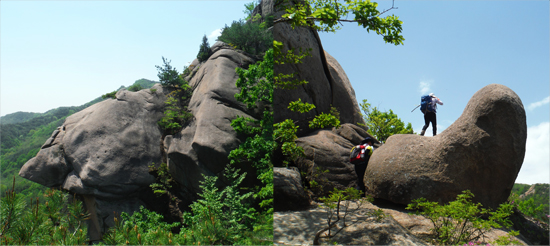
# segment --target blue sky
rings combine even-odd
[[[245,17],[244,4],[253,0],[241,1],[7,1],[1,0],[0,5],[0,81],[1,99],[0,116],[20,111],[31,112],[42,112],[62,106],[79,106],[123,85],[127,86],[142,78],[158,81],[156,65],[162,65],[162,56],[172,60],[171,64],[181,72],[184,66],[195,59],[204,35],[210,36],[209,43],[213,45],[220,29],[234,21]]]
[[[550,183],[549,138],[549,113],[550,76],[549,69],[549,1],[535,1],[395,1],[396,9],[388,13],[398,15],[403,22],[404,46],[396,46],[384,43],[381,37],[348,23],[335,34],[320,33],[324,48],[339,61],[349,77],[359,102],[364,99],[383,110],[392,109],[403,121],[412,123],[414,130],[419,132],[423,124],[422,114],[417,110],[410,112],[418,103],[423,93],[434,92],[445,104],[438,110],[438,132],[443,131],[459,117],[471,96],[485,85],[496,83],[507,85],[520,96],[526,109],[528,130],[527,154],[516,183]],[[169,59],[179,71],[196,57],[203,35],[209,36],[211,46],[220,28],[244,17],[244,5],[247,1],[3,1],[0,6],[0,116],[19,111],[42,112],[62,106],[77,106],[142,78],[157,80],[156,65],[161,65],[163,56]],[[380,1],[379,9],[391,8],[391,1]]]
[[[410,122],[416,132],[420,132],[424,123],[422,114],[418,109],[411,113],[415,106],[419,104],[421,95],[434,92],[445,104],[438,107],[438,132],[442,132],[461,115],[467,103],[474,93],[488,84],[496,83],[506,85],[518,94],[526,110],[528,133],[526,157],[516,183],[550,183],[549,141],[550,117],[549,97],[550,93],[549,1],[394,1],[397,8],[387,13],[397,15],[403,22],[404,45],[398,46],[384,43],[381,36],[368,32],[352,23],[347,23],[336,33],[320,33],[324,49],[339,61],[353,85],[358,102],[365,100],[382,110],[392,109],[405,123]],[[379,1],[379,10],[391,8],[391,1]],[[430,127],[425,135],[432,136]]]

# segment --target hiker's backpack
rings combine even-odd
[[[434,112],[432,101],[432,97],[428,95],[425,95],[421,97],[421,100],[420,109],[422,113],[433,112]]]
[[[357,145],[352,148],[350,152],[350,162],[353,164],[359,164],[364,162],[368,160],[369,157],[372,153],[372,148],[371,146],[361,145]]]

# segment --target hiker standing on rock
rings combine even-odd
[[[350,162],[355,165],[355,171],[357,175],[358,190],[362,190],[365,195],[365,187],[363,179],[367,166],[369,159],[373,152],[374,139],[370,137],[366,137],[361,143],[361,145],[355,146],[351,151],[350,158]]]
[[[436,113],[437,108],[437,104],[442,105],[443,105],[443,102],[432,93],[430,93],[430,94],[421,98],[421,110],[424,114],[425,125],[424,125],[420,134],[422,136],[424,136],[426,130],[431,122],[433,131],[433,136],[436,136],[437,132]]]

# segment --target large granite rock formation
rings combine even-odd
[[[157,206],[160,201],[153,196],[149,185],[156,180],[148,172],[148,167],[153,164],[158,165],[167,158],[170,173],[179,186],[183,200],[180,205],[184,206],[196,200],[202,175],[221,176],[224,168],[228,163],[227,157],[230,151],[238,146],[241,141],[229,123],[239,115],[255,118],[262,109],[248,110],[245,105],[237,101],[234,96],[238,91],[235,85],[237,77],[235,68],[239,66],[246,67],[256,61],[241,52],[234,50],[219,41],[212,46],[213,54],[206,62],[196,62],[189,82],[194,92],[188,107],[195,118],[177,134],[164,136],[157,123],[163,116],[163,111],[168,90],[156,85],[153,90],[147,89],[136,92],[121,90],[116,95],[116,99],[109,99],[94,105],[67,118],[65,122],[44,145],[36,157],[28,161],[20,171],[20,176],[49,187],[61,186],[65,189],[83,196],[88,208],[96,217],[92,218],[92,229],[97,228],[90,233],[98,236],[109,226],[113,225],[113,213],[138,211],[140,205]],[[255,170],[248,166],[241,166],[251,177],[255,177]]]
[[[281,65],[274,66],[274,74],[289,74],[296,73],[295,79],[308,81],[309,83],[299,86],[295,89],[275,89],[274,94],[273,105],[275,114],[274,117],[275,122],[280,122],[286,119],[293,119],[299,127],[299,135],[304,135],[314,131],[308,128],[308,121],[317,115],[324,113],[329,113],[331,106],[336,108],[340,113],[340,121],[343,123],[364,123],[360,113],[353,89],[345,73],[336,60],[324,51],[317,31],[306,27],[300,27],[292,28],[290,24],[283,22],[279,22],[274,25],[274,39],[283,43],[282,53],[294,48],[297,53],[298,47],[305,51],[309,50],[310,55],[303,59],[303,63],[293,64],[288,63]],[[289,103],[298,100],[316,105],[315,109],[307,113],[293,112],[287,109]],[[283,12],[280,11],[275,14],[276,18],[281,16]],[[275,6],[276,9],[280,9],[280,6]]]
[[[148,89],[137,92],[122,90],[116,94],[117,99],[111,99],[98,103],[68,117],[62,126],[57,129],[42,147],[37,156],[28,161],[19,172],[20,176],[35,182],[51,187],[61,186],[65,189],[78,194],[92,195],[104,198],[113,198],[134,193],[153,182],[154,178],[148,172],[148,166],[161,161],[159,142],[162,133],[156,123],[163,115],[162,110],[165,98],[163,88],[156,84],[152,90]]]
[[[354,165],[349,162],[349,155],[352,147],[359,144],[365,137],[372,137],[361,127],[349,123],[343,125],[339,128],[317,130],[307,136],[301,137],[296,141],[297,145],[304,149],[305,157],[300,158],[295,162],[301,171],[307,173],[306,180],[314,180],[320,187],[313,189],[315,197],[324,196],[334,189],[335,187],[342,190],[348,187],[356,187],[357,174],[355,172]]]
[[[322,185],[323,189],[313,189],[315,196],[322,196],[335,187],[342,188],[355,186],[356,176],[353,165],[349,163],[349,152],[352,146],[357,144],[368,135],[363,127],[358,127],[356,123],[364,123],[354,91],[348,78],[340,64],[324,50],[317,31],[307,27],[292,27],[289,23],[279,22],[274,25],[274,39],[283,43],[282,53],[292,49],[297,52],[299,48],[303,51],[308,51],[310,55],[304,58],[302,63],[277,65],[273,68],[275,74],[297,74],[293,79],[308,81],[308,84],[301,85],[294,89],[275,89],[273,101],[274,115],[274,121],[279,122],[289,119],[293,120],[298,127],[297,137],[297,144],[304,148],[306,156],[297,160],[295,164],[302,172],[307,174],[306,180],[313,180]],[[345,125],[340,129],[310,129],[308,123],[317,115],[330,112],[332,106],[339,111],[341,124]],[[292,112],[287,108],[289,103],[299,99],[303,102],[314,104],[316,108],[306,113]],[[281,1],[275,1],[275,9],[280,10],[283,4],[293,4]],[[278,10],[275,14],[275,19],[279,18],[284,12]],[[323,170],[329,172],[319,173]]]
[[[221,175],[224,168],[228,162],[227,157],[230,151],[238,147],[241,142],[236,133],[230,125],[232,120],[239,116],[244,116],[257,119],[262,109],[248,110],[244,104],[236,100],[234,95],[240,90],[234,85],[238,77],[234,69],[239,66],[247,66],[256,61],[251,58],[234,50],[220,42],[216,42],[211,48],[215,52],[207,61],[196,67],[197,71],[189,83],[194,90],[188,108],[193,114],[194,118],[192,122],[179,133],[172,136],[167,136],[164,141],[164,147],[168,155],[168,165],[172,174],[190,200],[196,199],[196,193],[200,191],[199,185],[203,174],[208,176]],[[255,170],[246,170],[248,174],[255,175]]]
[[[372,155],[364,179],[368,192],[377,197],[397,203],[406,204],[417,198],[424,197],[430,200],[444,203],[453,200],[464,190],[472,191],[477,202],[481,202],[484,206],[494,208],[507,199],[523,162],[527,133],[525,110],[519,97],[505,85],[491,84],[476,92],[467,105],[463,113],[453,124],[440,134],[434,137],[425,137],[417,135],[395,135],[388,138],[387,142]]]
[[[154,177],[148,173],[148,166],[161,163],[161,151],[160,147],[161,131],[156,123],[163,115],[162,111],[167,91],[158,84],[151,89],[147,89],[136,92],[121,90],[116,94],[116,99],[109,99],[91,106],[68,117],[62,126],[57,129],[42,147],[37,156],[28,161],[20,170],[19,175],[30,180],[49,187],[59,187],[84,197],[87,208],[95,217],[91,218],[90,237],[94,240],[98,240],[106,225],[113,224],[113,212],[130,212],[138,210],[140,205],[145,205],[144,198],[145,191],[150,190],[149,185],[154,181]]]

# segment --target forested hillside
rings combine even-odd
[[[515,200],[518,204],[519,209],[526,215],[547,223],[549,222],[548,214],[550,213],[549,196],[550,184],[536,184],[532,185],[526,184],[515,184],[513,188],[511,196],[511,200]]]
[[[0,118],[1,125],[0,129],[1,145],[0,167],[2,180],[0,184],[1,196],[5,195],[3,191],[12,186],[13,178],[15,176],[15,191],[30,196],[35,197],[45,189],[45,187],[22,178],[17,175],[23,164],[36,155],[42,145],[51,135],[56,128],[62,125],[66,117],[82,110],[96,103],[104,100],[101,96],[81,106],[66,107],[62,107],[50,110],[44,113],[38,113],[18,112],[4,116]],[[145,79],[140,79],[127,88],[136,88],[140,89],[151,88],[156,82]],[[119,90],[127,87],[121,86]]]

